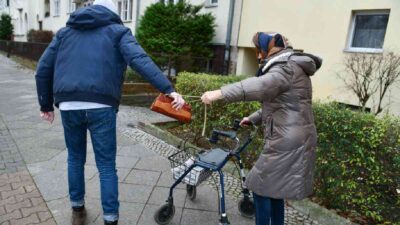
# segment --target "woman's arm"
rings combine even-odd
[[[210,104],[216,100],[223,99],[228,102],[251,101],[270,101],[277,97],[280,94],[288,90],[290,86],[289,75],[281,72],[277,70],[268,72],[268,73],[260,77],[256,77],[248,78],[239,82],[238,82],[224,86],[219,90],[205,92],[202,97],[202,101],[206,104]]]
[[[272,100],[282,93],[288,90],[290,85],[289,76],[280,72],[275,70],[264,75],[260,77],[256,77],[248,78],[239,82],[238,82],[224,86],[221,89],[222,98],[227,102],[250,101],[270,101]]]
[[[250,115],[248,118],[252,123],[256,125],[261,123],[262,119],[262,109],[260,109]]]

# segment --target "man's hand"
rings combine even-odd
[[[43,117],[41,118],[51,123],[54,121],[54,112],[40,112],[40,116]]]
[[[171,92],[173,93],[167,94],[174,99],[172,103],[172,107],[176,110],[179,110],[184,106],[185,102],[181,95],[176,92]]]
[[[217,90],[213,91],[208,91],[203,94],[201,98],[202,102],[205,104],[211,104],[212,102],[223,98],[221,90]]]

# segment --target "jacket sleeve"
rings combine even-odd
[[[222,87],[221,89],[224,100],[228,102],[249,101],[271,101],[279,95],[289,89],[290,85],[289,77],[283,71],[281,72],[277,69],[269,72],[261,77],[253,77],[231,84]]]
[[[121,37],[119,45],[119,49],[126,63],[133,69],[137,72],[152,85],[156,88],[163,93],[169,93],[174,92],[174,88],[173,88],[171,83],[165,76],[158,67],[146,53],[138,43],[128,28],[125,33]]]
[[[56,58],[57,53],[60,42],[59,31],[54,37],[52,41],[47,48],[39,60],[35,77],[38,97],[40,107],[40,111],[45,112],[54,111],[53,102],[54,102],[53,95],[53,84],[54,70]]]
[[[248,117],[251,122],[256,125],[261,123],[262,119],[262,109],[261,109],[257,110],[257,111],[253,113]]]

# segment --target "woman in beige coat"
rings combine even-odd
[[[256,77],[249,78],[236,83],[224,86],[219,90],[203,93],[202,100],[206,105],[220,98],[227,102],[252,101],[262,101],[262,108],[248,117],[243,118],[242,124],[251,123],[263,125],[265,141],[264,148],[254,166],[249,173],[246,182],[247,187],[252,190],[256,209],[256,225],[279,225],[284,224],[284,199],[303,199],[312,193],[315,152],[317,141],[317,137],[312,110],[312,87],[310,77],[320,68],[322,61],[319,57],[303,53],[295,53],[289,45],[286,38],[279,34],[257,32],[253,39],[257,52],[257,56],[262,65]]]

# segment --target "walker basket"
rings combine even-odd
[[[195,163],[196,158],[190,154],[185,150],[181,150],[169,156],[168,159],[170,161],[171,165],[171,170],[173,177],[173,179],[178,180],[190,167],[192,165]],[[196,186],[197,186],[207,179],[212,173],[212,171],[198,166],[195,166],[182,180],[181,182],[189,185]]]

